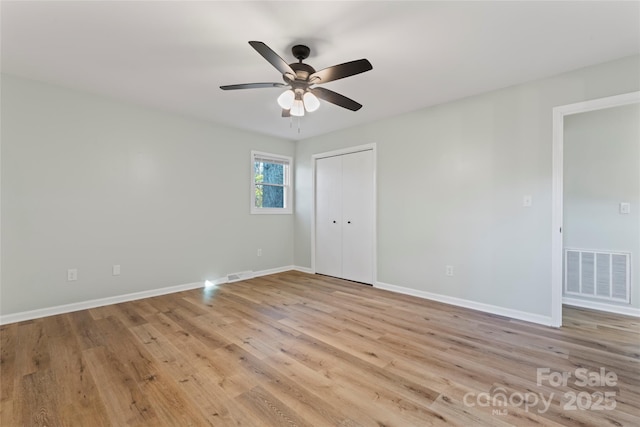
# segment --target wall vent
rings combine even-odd
[[[631,253],[570,249],[565,249],[564,270],[564,289],[565,295],[576,295],[611,301],[630,303],[630,269]]]
[[[253,271],[245,271],[243,272],[227,274],[227,283],[235,282],[243,280],[245,280],[253,278]]]

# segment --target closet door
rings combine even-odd
[[[365,283],[373,284],[373,261],[374,255],[373,250],[374,220],[374,181],[373,152],[370,150],[342,155],[342,274],[342,278]]]
[[[315,267],[317,273],[338,277],[342,277],[342,159],[339,155],[316,160],[316,239]]]

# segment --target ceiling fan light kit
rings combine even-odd
[[[308,91],[303,95],[303,100],[305,108],[308,112],[313,112],[315,111],[320,107],[320,103],[318,99],[312,92]]]
[[[295,100],[294,101],[290,109],[290,112],[291,116],[300,117],[304,116],[305,112],[305,110],[303,102],[301,97],[300,94],[296,94]]]
[[[277,101],[281,108],[286,109],[291,109],[295,99],[295,94],[292,89],[291,91],[290,89],[284,92],[278,97]]]
[[[259,83],[239,84],[220,86],[221,90],[232,90],[277,87],[289,87],[276,99],[282,110],[282,117],[288,117],[292,116],[301,117],[307,112],[316,111],[320,106],[319,99],[353,111],[359,110],[362,105],[351,99],[325,88],[314,86],[362,73],[372,69],[371,63],[365,59],[356,60],[326,68],[317,72],[309,65],[301,62],[310,55],[310,49],[303,45],[296,45],[292,47],[292,54],[299,62],[288,64],[263,42],[255,41],[249,41],[251,46],[280,72],[285,83]]]
[[[320,107],[320,103],[317,97],[308,89],[303,95],[301,89],[296,89],[296,91],[289,89],[281,94],[278,98],[277,101],[280,107],[285,110],[291,110],[296,105],[295,112],[291,111],[291,115],[296,116],[304,116],[304,111],[309,112],[315,111]],[[304,107],[301,111],[302,114],[299,114],[300,110],[300,105]]]

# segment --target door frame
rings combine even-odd
[[[377,150],[376,143],[365,144],[316,154],[312,155],[312,198],[311,221],[311,269],[313,274],[316,274],[316,164],[319,159],[366,151],[372,151],[373,159],[373,225],[373,257],[372,264],[373,268],[372,275],[372,285],[375,286],[377,282]]]
[[[551,309],[551,325],[557,327],[562,326],[563,276],[563,236],[562,232],[563,222],[563,199],[564,195],[563,180],[564,164],[563,160],[564,150],[564,117],[575,114],[633,104],[640,103],[640,91],[639,91],[560,106],[553,107],[552,179],[552,243],[551,282],[552,288]]]

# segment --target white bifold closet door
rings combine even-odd
[[[372,150],[316,159],[316,272],[332,276],[365,283],[373,284],[374,234],[374,170]]]

